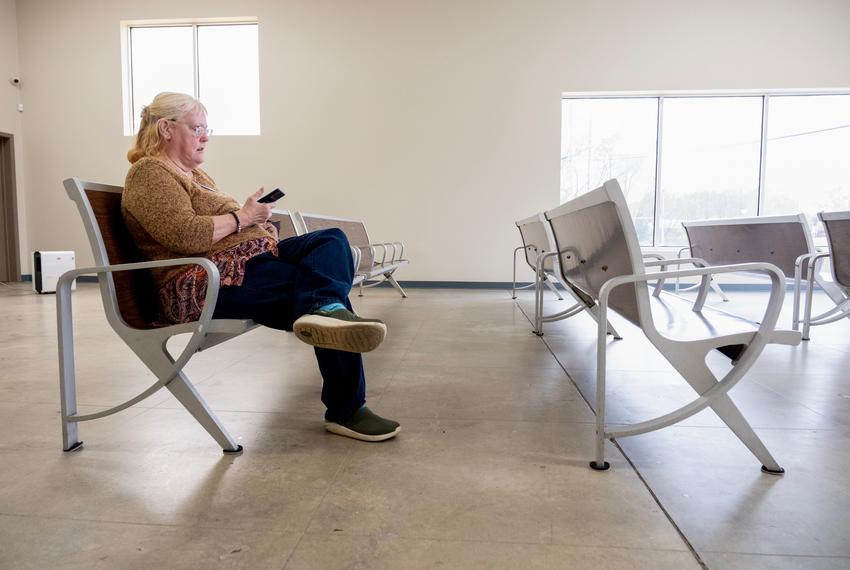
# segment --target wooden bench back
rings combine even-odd
[[[124,222],[124,218],[121,214],[121,193],[86,189],[86,193],[97,223],[107,256],[106,263],[113,266],[122,263],[133,263],[145,260],[139,252]],[[155,328],[151,323],[155,322],[159,313],[159,305],[157,289],[149,270],[142,269],[135,271],[118,271],[111,274],[115,285],[115,295],[121,315],[125,322],[132,327],[142,329]]]
[[[307,232],[317,231],[323,229],[337,228],[343,231],[352,246],[366,249],[361,249],[361,260],[357,271],[368,271],[373,267],[374,263],[373,255],[371,251],[368,247],[370,244],[364,223],[360,221],[310,214],[301,213],[300,215]]]
[[[850,288],[850,210],[841,212],[820,212],[818,216],[825,228],[830,251],[830,257],[834,281],[845,288]]]
[[[559,256],[562,278],[593,299],[598,299],[602,285],[611,278],[644,272],[637,235],[624,197],[616,180],[610,180],[600,187],[545,213],[545,217],[550,222]],[[641,312],[651,319],[646,283],[622,285],[614,289],[608,299],[608,306],[622,316],[641,327]]]
[[[815,252],[805,216],[767,216],[756,218],[699,221],[683,223],[690,245],[691,255],[703,259],[711,265],[721,265],[754,262],[769,262],[780,268],[788,278],[794,276],[796,258],[801,255]]]
[[[531,268],[535,270],[538,258],[546,253],[550,253],[553,249],[550,244],[550,240],[543,220],[540,215],[536,215],[516,222],[518,228],[525,248],[525,255],[526,261]],[[554,266],[554,257],[548,257],[544,263],[544,269],[547,271],[552,271]]]
[[[88,231],[90,242],[93,234],[100,243],[91,243],[92,248],[98,265],[114,265],[144,261],[126,227],[121,212],[121,198],[122,188],[102,185],[86,184],[81,198],[88,204],[93,219],[88,222],[96,232]],[[122,271],[100,275],[100,280],[107,279],[110,274],[114,285],[115,302],[122,318],[129,326],[141,329],[155,328],[158,315],[158,294],[157,289],[148,270]]]

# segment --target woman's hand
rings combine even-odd
[[[236,213],[239,218],[243,228],[254,225],[261,224],[267,221],[271,216],[274,204],[268,204],[258,203],[257,200],[264,194],[264,188],[261,188],[249,197],[241,208]]]
[[[251,226],[263,224],[270,218],[274,204],[268,204],[258,203],[256,200],[262,196],[264,189],[260,188],[257,192],[250,196],[243,206],[237,211],[221,215],[213,216],[214,227],[213,231],[212,242],[214,244],[229,235]],[[239,220],[239,225],[236,224],[233,214],[237,216]]]

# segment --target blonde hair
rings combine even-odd
[[[206,109],[201,102],[188,94],[169,92],[162,92],[155,96],[152,102],[142,109],[140,125],[133,148],[128,151],[127,156],[130,163],[134,163],[144,157],[158,155],[163,144],[158,125],[161,120],[177,120],[188,112],[199,111],[206,114]]]

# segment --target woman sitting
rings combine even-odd
[[[151,104],[143,109],[135,146],[127,154],[132,166],[127,174],[121,207],[126,225],[141,253],[151,261],[201,255],[211,260],[219,268],[221,285],[213,318],[251,319],[271,328],[294,331],[298,338],[313,346],[323,379],[322,400],[326,407],[325,428],[330,432],[366,441],[382,441],[393,437],[401,431],[399,423],[377,416],[365,406],[365,377],[360,353],[376,349],[386,334],[386,325],[380,320],[362,318],[354,314],[348,298],[354,270],[350,247],[344,233],[334,228],[278,241],[276,228],[268,222],[274,204],[257,203],[264,190],[260,189],[242,205],[216,187],[215,181],[200,168],[210,133],[203,104],[189,95],[168,92],[157,95]],[[196,265],[153,269],[163,316],[175,324],[199,319],[207,286],[206,272]]]

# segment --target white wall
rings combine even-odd
[[[18,51],[18,39],[15,0],[0,0],[0,131],[14,136],[15,169],[16,177],[18,226],[20,235],[20,259],[25,265],[28,253],[26,237],[26,202],[24,188],[24,152],[21,116],[16,107],[22,100],[21,88],[11,85],[9,79],[20,74]],[[28,273],[25,266],[23,273]]]
[[[212,138],[205,166],[223,189],[242,199],[260,185],[287,189],[284,207],[366,219],[374,240],[405,240],[412,263],[399,278],[411,280],[509,281],[511,251],[519,242],[513,221],[557,204],[559,179],[560,93],[569,91],[850,87],[850,3],[845,0],[768,0],[701,3],[664,0],[643,3],[621,0],[598,3],[563,0],[498,1],[494,0],[340,0],[240,1],[18,0],[17,9],[20,62],[24,80],[27,224],[28,249],[76,249],[80,263],[92,261],[78,217],[62,189],[60,180],[71,175],[120,184],[128,167],[124,155],[132,140],[122,135],[120,19],[240,16],[260,17],[262,136]]]

